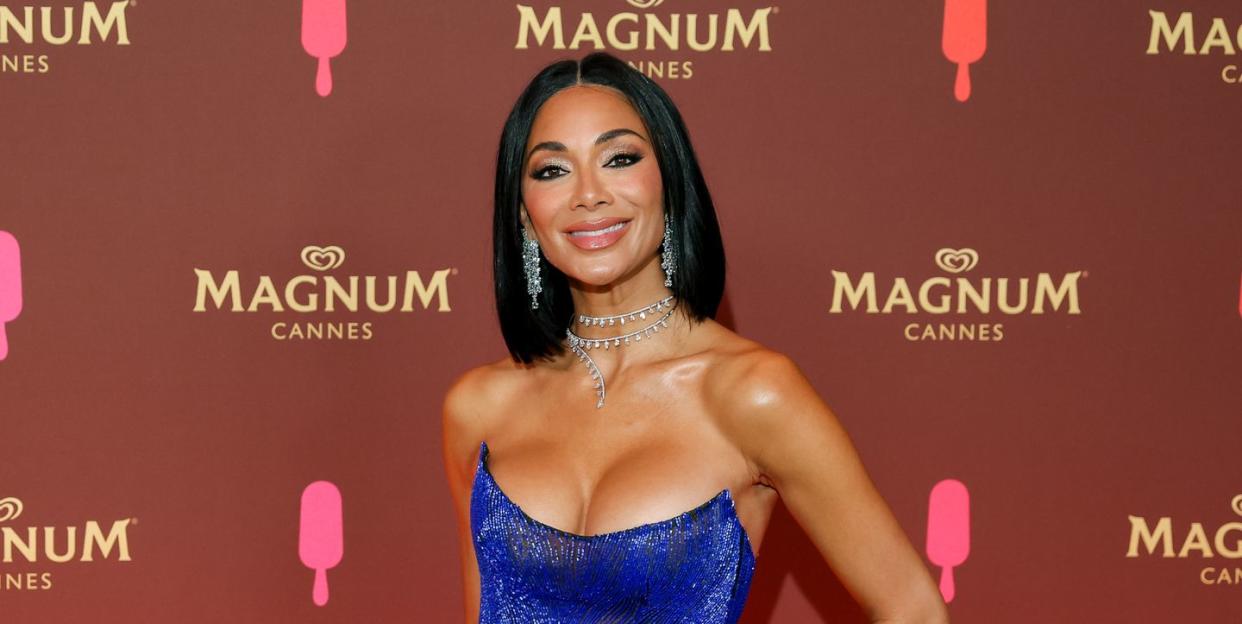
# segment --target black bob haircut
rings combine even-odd
[[[563,354],[565,333],[575,314],[567,277],[540,254],[540,273],[543,283],[536,310],[531,310],[522,258],[521,187],[525,162],[525,149],[536,115],[543,104],[561,89],[582,84],[609,87],[623,93],[647,127],[662,178],[665,214],[671,219],[678,264],[672,280],[672,291],[685,315],[695,323],[715,316],[725,288],[725,254],[715,210],[680,114],[666,91],[644,74],[607,52],[594,52],[578,60],[559,60],[542,69],[519,96],[502,130],[497,159],[494,197],[493,262],[496,305],[503,337],[514,361],[526,363]]]

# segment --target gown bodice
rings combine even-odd
[[[638,623],[663,624],[735,624],[740,616],[756,563],[750,541],[738,518],[730,492],[727,488],[706,502],[675,517],[622,530],[588,536],[564,531],[531,518],[500,489],[487,467],[488,447],[482,442],[470,499],[471,532],[481,580],[480,624],[605,624]]]

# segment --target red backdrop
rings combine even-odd
[[[457,622],[461,597],[453,517],[439,457],[439,411],[444,389],[459,372],[505,354],[491,306],[490,233],[494,155],[503,119],[525,82],[546,63],[596,50],[590,38],[568,48],[588,12],[604,47],[655,77],[683,111],[718,209],[731,269],[720,321],[796,360],[850,431],[872,476],[915,545],[925,553],[931,487],[952,478],[969,490],[969,554],[954,570],[953,622],[1238,622],[1242,615],[1242,484],[1239,477],[1242,226],[1237,151],[1242,10],[1235,2],[990,2],[983,22],[945,21],[945,3],[603,1],[528,5],[541,24],[559,7],[564,48],[523,29],[521,5],[501,2],[349,2],[345,48],[331,60],[331,93],[316,93],[316,59],[303,49],[300,2],[43,2],[0,6],[0,232],[0,312],[9,344],[0,368],[0,620],[16,622]],[[779,507],[762,548],[744,622],[863,622],[862,616],[786,511]],[[299,505],[304,487],[329,480],[342,495],[343,558],[328,571],[331,600],[312,603],[312,571],[299,561]],[[325,309],[329,277],[344,285],[395,277],[409,310]],[[612,40],[606,24],[623,13],[662,22],[719,19],[715,46],[672,48],[622,16]],[[989,310],[956,307],[961,281],[991,290]],[[1003,279],[1014,303],[1025,279],[1028,304],[1006,313],[997,297]],[[955,89],[956,61],[972,57],[969,96]],[[872,276],[876,308],[848,298]],[[727,36],[731,13],[754,37]],[[633,31],[639,49],[620,49]]]

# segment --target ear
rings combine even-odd
[[[519,218],[520,226],[525,230],[524,234],[529,234],[533,235],[533,227],[530,221],[529,216],[526,210],[524,203],[520,203],[519,208]]]

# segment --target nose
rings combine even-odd
[[[574,208],[582,207],[592,211],[599,206],[611,203],[612,199],[605,182],[599,172],[590,167],[585,167],[577,178],[575,187]]]

